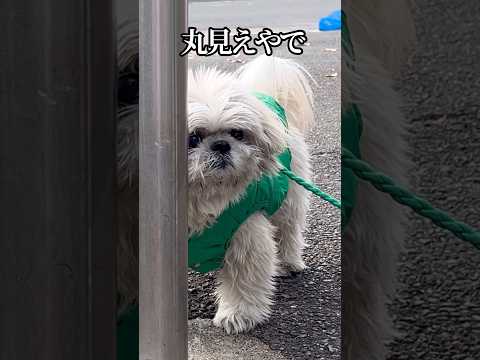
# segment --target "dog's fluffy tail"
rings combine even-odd
[[[312,125],[314,117],[313,110],[313,92],[310,83],[314,81],[310,75],[304,67],[294,61],[276,57],[262,55],[241,67],[238,71],[238,76],[241,82],[251,90],[263,93],[271,96],[277,100],[285,109],[289,125],[294,127],[303,132],[304,132]]]

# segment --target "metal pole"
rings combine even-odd
[[[186,59],[179,56],[182,47],[180,33],[186,32],[187,16],[187,0],[140,0],[140,161],[139,252],[140,266],[139,293],[140,312],[139,336],[140,360],[187,360],[187,196],[186,95]]]

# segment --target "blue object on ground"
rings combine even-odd
[[[327,16],[320,19],[319,24],[319,30],[321,31],[325,31],[340,30],[341,28],[341,10],[336,10]]]

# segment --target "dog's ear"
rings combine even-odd
[[[267,157],[275,157],[285,150],[287,146],[287,131],[286,127],[282,124],[281,120],[276,117],[268,108],[264,110],[262,116],[262,134],[259,134],[258,137],[261,143],[260,145],[262,149]]]

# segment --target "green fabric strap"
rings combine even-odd
[[[117,360],[139,360],[139,307],[137,305],[130,308],[120,316],[117,322]]]
[[[341,124],[341,142],[342,148],[346,148],[358,158],[360,158],[360,153],[359,142],[362,131],[362,118],[356,105],[351,105],[342,113]],[[341,175],[341,196],[342,210],[341,225],[343,230],[349,221],[355,204],[357,190],[358,180],[353,171],[344,164],[342,158]]]
[[[341,129],[341,142],[342,148],[346,148],[358,158],[361,159],[360,146],[360,140],[362,132],[362,118],[359,109],[354,103],[342,104]],[[342,179],[341,190],[341,197],[342,209],[341,226],[343,231],[347,225],[351,217],[352,212],[355,205],[357,190],[358,180],[353,171],[345,165],[342,157],[341,174]],[[346,15],[342,10],[342,32],[341,37],[342,53],[346,65],[353,71],[355,70],[354,64],[355,56],[350,34],[346,20]]]
[[[288,128],[288,124],[286,114],[284,108],[272,97],[262,93],[255,92],[254,95],[266,105],[276,114],[278,118],[286,128]]]
[[[273,215],[281,206],[287,194],[289,186],[288,177],[284,174],[280,173],[275,176],[264,175],[261,179],[250,184],[242,197],[238,202],[230,204],[228,208],[222,212],[213,225],[207,228],[200,233],[193,234],[188,241],[188,266],[196,271],[203,273],[218,269],[222,266],[224,256],[233,236],[240,226],[254,213],[262,211],[269,216]],[[287,128],[287,121],[284,109],[275,99],[265,94],[255,93],[258,99],[265,103],[277,116]],[[290,150],[286,149],[278,158],[279,162],[286,168],[290,170],[291,156]]]

